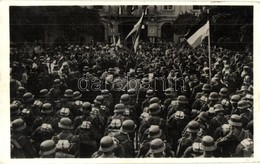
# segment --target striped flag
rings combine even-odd
[[[126,40],[131,36],[134,34],[135,34],[134,38],[133,39],[134,52],[136,52],[138,44],[139,44],[139,40],[140,32],[144,16],[145,13],[147,8],[145,8],[142,13],[141,17],[138,21],[134,26],[134,27],[126,37],[125,40]]]
[[[134,27],[126,37],[125,40],[126,40],[132,35],[140,30],[143,20],[144,14],[144,12],[143,12],[141,17],[138,22],[134,25]]]
[[[185,36],[186,39],[189,44],[194,48],[198,46],[198,45],[202,43],[203,39],[208,36],[209,36],[209,21],[205,22],[202,25],[202,21],[193,26],[190,30]]]

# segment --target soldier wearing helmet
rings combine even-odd
[[[244,128],[242,126],[241,116],[237,115],[238,114],[233,114],[228,121],[231,126],[231,128],[230,132],[223,137],[219,137],[217,140],[218,147],[220,147],[220,152],[221,156],[226,157],[230,157],[234,156],[235,151],[238,144],[242,141],[247,138],[251,138],[252,140],[252,135],[249,130],[244,130]]]
[[[108,136],[104,136],[100,141],[100,146],[98,151],[92,154],[92,158],[116,158],[115,154],[114,152],[117,146],[117,143],[116,142],[112,137]]]
[[[69,147],[70,151],[70,154],[76,157],[79,155],[79,138],[72,133],[73,125],[72,120],[66,117],[64,117],[59,121],[58,126],[60,128],[61,132],[58,134],[52,137],[52,139],[56,144],[60,145],[60,148],[63,149],[62,144],[63,141],[66,140],[67,140],[66,144],[64,144],[65,148],[65,149],[69,149],[65,147]]]
[[[187,128],[183,130],[183,137],[178,140],[177,145],[176,156],[179,157],[183,156],[184,153],[187,148],[191,146],[195,142],[200,142],[201,138],[201,137],[196,134],[200,131],[200,124],[196,121],[192,121],[187,124]]]
[[[96,129],[94,129],[90,121],[83,121],[81,125],[78,126],[74,132],[75,135],[78,136],[80,143],[79,157],[82,158],[90,158],[91,156],[95,151],[98,148],[96,134]]]
[[[55,142],[51,140],[47,140],[43,141],[40,145],[40,149],[39,154],[40,154],[40,158],[55,158],[56,146]]]
[[[246,128],[247,124],[253,119],[252,112],[252,111],[249,104],[246,100],[240,100],[238,103],[237,109],[238,109],[239,114],[240,114],[243,127],[244,128]]]
[[[147,118],[143,119],[139,128],[139,137],[140,139],[143,138],[144,132],[152,125],[157,125],[164,130],[165,128],[165,121],[164,119],[160,117],[161,113],[161,110],[159,104],[155,103],[151,104],[150,104],[148,111],[149,111],[149,116]]]
[[[146,91],[146,98],[142,103],[142,107],[143,111],[146,107],[149,107],[150,101],[150,99],[154,97],[155,95],[154,90],[150,89]]]
[[[209,96],[208,101],[201,107],[200,111],[208,111],[212,106],[213,108],[215,104],[220,103],[220,101],[219,94],[216,92],[211,92]]]
[[[214,134],[215,130],[223,125],[228,123],[228,119],[225,114],[224,111],[225,113],[223,106],[221,104],[218,104],[214,105],[213,109],[215,114],[217,115],[211,119],[209,123],[209,135],[214,136]]]
[[[204,136],[201,141],[201,147],[203,151],[204,151],[202,155],[198,157],[207,158],[214,157],[214,154],[213,154],[217,147],[215,141],[214,143],[214,139],[210,136]]]
[[[45,123],[42,124],[42,125],[35,129],[31,136],[31,139],[32,143],[34,146],[37,152],[39,152],[40,148],[40,145],[43,141],[52,139],[52,135],[53,136],[55,131],[54,130],[51,124]]]
[[[19,118],[11,122],[11,145],[13,145],[13,147],[11,150],[11,157],[16,158],[14,157],[27,158],[33,158],[37,157],[36,152],[32,144],[25,131],[26,129],[26,124],[23,120]]]
[[[125,150],[125,156],[123,156],[127,158],[131,158],[135,157],[134,142],[133,144],[134,139],[134,135],[133,135],[136,128],[134,121],[130,120],[125,120],[122,124],[121,128],[120,128],[119,132],[118,132],[113,136],[120,142],[118,143],[122,144]]]
[[[192,105],[192,109],[199,110],[200,110],[203,105],[206,104],[207,100],[208,101],[209,96],[211,92],[211,85],[209,84],[204,84],[202,88],[202,93],[199,92],[195,97],[195,100],[193,104]],[[201,96],[198,96],[199,95]]]

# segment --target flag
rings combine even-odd
[[[117,47],[122,47],[121,42],[121,40],[119,36],[117,43],[116,44]]]
[[[140,31],[141,26],[143,21],[144,13],[145,12],[143,12],[140,19],[139,20],[134,26],[134,27],[126,37],[125,40],[127,40],[130,36],[139,31]]]
[[[202,43],[203,39],[208,36],[209,36],[209,21],[205,22],[207,23],[202,24],[202,22],[198,23],[191,28],[189,32],[185,35],[185,37],[188,43],[194,48],[198,46],[198,45]]]

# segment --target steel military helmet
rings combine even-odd
[[[158,103],[159,104],[161,102],[159,98],[158,97],[155,97],[151,98],[149,102],[151,103],[149,104]]]
[[[101,105],[103,103],[104,99],[104,97],[100,95],[96,97],[94,101],[94,103]]]
[[[154,104],[150,104],[149,107],[149,113],[153,115],[160,113],[161,109],[160,111],[160,107],[158,103],[152,103]]]
[[[64,94],[64,97],[67,98],[73,98],[73,90],[69,89],[67,89]]]
[[[229,124],[233,126],[240,127],[242,126],[241,118],[242,117],[236,114],[233,114],[228,121]]]
[[[154,94],[154,90],[149,89],[148,91],[147,89],[146,96],[147,98],[151,98],[154,97],[155,93]]]
[[[250,107],[249,103],[245,100],[240,100],[238,103],[237,108],[241,110],[246,109]]]
[[[123,94],[120,99],[120,102],[123,103],[128,103],[130,100],[130,96],[127,94]]]
[[[158,138],[162,136],[162,132],[158,125],[151,125],[149,129],[148,136],[148,137],[153,139]]]
[[[133,120],[125,120],[122,124],[121,129],[120,130],[125,133],[131,133],[135,131],[136,127],[136,126]]]
[[[48,95],[49,91],[46,89],[42,89],[41,91],[40,89],[39,96],[41,98],[46,98]]]
[[[196,121],[190,121],[187,126],[187,130],[185,131],[192,133],[196,133],[200,131],[200,126],[198,122]]]
[[[17,131],[21,131],[25,129],[26,128],[26,124],[20,117],[19,119],[15,119],[15,120],[11,122],[11,130],[15,132]]]
[[[114,112],[124,112],[125,110],[126,109],[124,104],[120,103],[118,104],[116,104],[114,108]]]
[[[73,99],[76,100],[81,98],[82,96],[82,95],[79,91],[75,91],[73,94]]]
[[[88,102],[84,102],[82,105],[82,107],[80,109],[81,112],[85,113],[89,111],[90,113],[91,109],[91,104]]]
[[[210,136],[204,136],[202,139],[201,144],[201,148],[205,151],[213,151],[217,148],[213,138]]]
[[[234,103],[238,103],[239,99],[240,101],[240,96],[238,95],[235,95],[231,96],[231,101],[229,102]]]
[[[130,97],[132,97],[136,96],[136,90],[134,89],[129,89],[127,92]]]
[[[211,85],[209,84],[204,84],[202,88],[203,91],[211,91]]]
[[[166,148],[166,145],[161,139],[157,138],[157,139],[152,140],[150,144],[150,150],[148,150],[152,153],[159,153],[163,152]]]
[[[39,154],[42,156],[46,156],[50,155],[55,154],[56,150],[56,145],[54,141],[52,140],[47,140],[43,141],[40,145],[40,149]]]
[[[177,102],[179,104],[188,104],[188,101],[186,96],[182,95],[180,95],[179,97],[178,95]]]
[[[224,87],[223,89],[222,87],[219,93],[220,96],[228,96],[228,89]]]
[[[54,112],[53,111],[52,105],[49,103],[44,103],[42,106],[41,113],[46,114]]]
[[[218,101],[219,100],[219,96],[217,92],[211,92],[209,96],[209,100],[214,101]]]
[[[71,119],[67,118],[68,117],[65,117],[61,118],[61,119],[58,124],[58,128],[59,127],[62,129],[71,130],[72,128],[72,123]]]
[[[69,116],[70,112],[69,108],[66,108],[65,107],[61,108],[61,109],[58,113],[60,116],[65,117]]]
[[[34,100],[34,95],[32,93],[28,92],[24,94],[23,97],[23,102],[26,102],[24,103],[30,102]]]
[[[113,138],[109,136],[105,136],[100,140],[100,144],[99,151],[104,152],[109,152],[115,149],[116,147],[116,143],[113,139]]]

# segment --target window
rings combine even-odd
[[[163,9],[166,10],[173,10],[173,6],[171,5],[167,6],[163,6]]]

